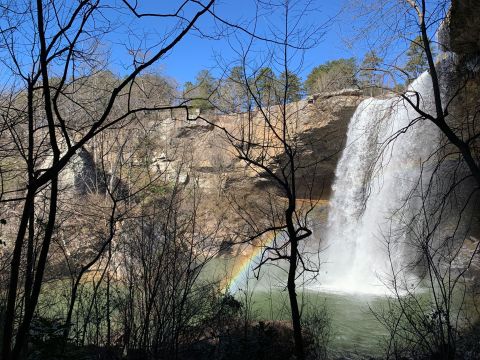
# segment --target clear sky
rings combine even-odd
[[[226,37],[222,36],[217,37],[219,30],[225,30],[207,14],[201,20],[198,24],[205,36],[200,36],[198,32],[193,32],[185,37],[159,64],[160,71],[165,75],[172,77],[180,84],[194,79],[195,75],[202,69],[210,69],[218,76],[221,71],[217,65],[219,61],[227,65],[238,58],[234,51],[239,45],[238,39],[244,42],[247,37],[239,31],[231,32]],[[303,53],[303,63],[297,70],[304,79],[312,68],[328,60],[354,56],[352,48],[349,50],[344,40],[351,36],[352,26],[344,26],[348,21],[346,14],[341,12],[344,1],[322,0],[310,1],[310,11],[302,15],[299,20],[298,28],[305,28],[316,26],[328,25],[313,35],[324,34],[316,46]],[[125,65],[125,44],[133,42],[142,37],[148,38],[152,43],[158,38],[164,36],[164,32],[170,23],[158,18],[143,18],[130,24],[133,32],[127,36],[123,33],[112,33],[108,39],[113,45],[110,62],[114,70],[121,73]],[[240,24],[252,29],[256,11],[254,0],[220,0],[215,6],[215,13],[222,18],[234,24]],[[257,18],[256,33],[269,38],[278,34],[283,25],[283,9],[277,9],[271,12],[262,9]],[[152,2],[141,10],[146,11],[159,11],[158,7],[169,7],[160,1],[159,3]],[[297,1],[298,7],[293,6],[291,17],[296,17],[307,1]],[[195,9],[186,9],[186,14],[191,14]],[[300,59],[298,55],[293,62],[300,63]],[[170,1],[171,6],[180,2]],[[267,46],[265,43],[258,46]]]
[[[385,64],[401,67],[405,60],[401,55],[418,34],[415,18],[405,2],[372,0],[290,0],[290,31],[301,40],[316,38],[317,42],[305,52],[298,52],[293,56],[294,50],[289,50],[288,67],[304,79],[314,67],[334,59],[356,57],[359,64],[366,51],[373,48],[382,51],[379,55],[385,57]],[[174,12],[179,4],[186,3],[181,14],[185,19],[191,19],[200,9],[198,0],[102,0],[100,14],[95,13],[81,41],[87,53],[95,52],[90,61],[75,70],[103,69],[103,66],[121,76],[132,71],[134,54],[147,58],[167,44],[185,27],[185,23],[178,24],[179,18],[149,17],[135,18],[125,5],[126,1],[139,4],[138,12],[164,13]],[[222,68],[228,68],[240,60],[238,52],[252,38],[243,32],[224,25],[207,12],[197,23],[197,31],[192,31],[151,69],[176,80],[180,86],[187,81],[192,81],[200,70],[209,69],[217,77],[222,76]],[[284,7],[256,8],[256,4],[286,3],[280,0],[216,0],[212,10],[218,17],[248,30],[263,38],[283,41],[284,27]],[[19,63],[12,62],[7,49],[0,49],[4,52],[2,60],[15,74],[18,64],[26,74],[33,67],[31,50],[32,40],[36,35],[36,29],[28,18],[30,1],[17,2],[25,16],[17,18],[19,22],[14,31],[8,32],[13,50]],[[278,74],[283,70],[278,60],[279,51],[272,55],[273,42],[256,41],[249,54],[248,64],[252,64],[252,69],[257,69],[261,66],[271,66]],[[11,84],[12,72],[3,72],[0,76],[0,83]],[[57,21],[53,14],[48,14],[49,31],[55,32]],[[427,0],[437,12],[446,12],[435,3],[445,3],[445,0]],[[12,29],[7,19],[0,17],[0,29]],[[74,2],[64,1],[69,5],[61,9],[68,17]],[[318,31],[310,31],[309,36],[299,35],[300,30],[311,30],[318,27]],[[355,7],[347,7],[347,3],[355,3]],[[309,11],[301,12],[307,4]],[[433,21],[439,17],[434,13]],[[410,34],[407,30],[408,26],[412,29]],[[200,0],[205,4],[208,0]]]
[[[165,72],[181,82],[193,79],[196,73],[202,69],[216,66],[216,59],[219,55],[226,61],[238,59],[231,47],[237,44],[230,44],[226,39],[214,40],[203,39],[190,35],[177,47],[163,63]],[[328,60],[352,55],[345,51],[345,45],[340,38],[339,28],[332,23],[326,34],[317,46],[304,53],[305,59],[302,71],[303,75],[313,67]],[[222,16],[233,22],[241,23],[246,19],[254,16],[253,4],[247,5],[249,1],[241,0],[224,0],[216,10]],[[313,22],[324,23],[330,18],[335,16],[340,9],[339,1],[319,1],[319,12],[306,15],[304,21],[307,27]],[[267,19],[260,19],[260,26],[266,26]],[[268,37],[268,30],[262,28],[259,33],[265,32]],[[276,18],[274,22],[281,19]]]

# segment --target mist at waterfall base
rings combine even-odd
[[[440,135],[433,123],[418,118],[418,114],[402,97],[387,97],[383,99],[369,98],[361,103],[350,120],[345,146],[337,166],[332,195],[329,202],[324,203],[311,218],[312,237],[305,241],[301,250],[320,271],[314,278],[301,278],[297,280],[299,299],[307,317],[310,311],[326,308],[329,314],[333,335],[331,345],[333,351],[372,354],[379,352],[379,341],[388,335],[369,309],[385,304],[392,293],[391,275],[394,270],[403,286],[411,289],[419,285],[414,271],[406,267],[412,255],[409,246],[409,235],[405,230],[405,224],[411,225],[412,218],[421,208],[421,198],[417,191],[429,181],[432,171],[428,160],[439,144]],[[253,251],[250,256],[240,259],[240,266],[225,265],[224,269],[239,269],[226,276],[226,291],[247,302],[259,318],[271,320],[288,320],[290,316],[286,288],[286,264],[263,266],[256,279],[253,270],[258,264],[258,251]],[[431,78],[426,72],[410,85],[412,100],[416,101],[414,93],[418,93],[421,107],[428,112],[432,111]],[[218,270],[222,266],[211,266]]]
[[[316,232],[318,219],[311,218],[312,237],[303,243],[303,252],[320,272],[312,279],[302,278],[304,290],[325,293],[352,294],[370,296],[392,296],[392,273],[396,274],[397,286],[411,290],[420,286],[414,272],[407,266],[412,255],[409,246],[409,234],[405,229],[412,226],[412,220],[422,208],[422,196],[418,193],[421,188],[427,186],[432,174],[431,158],[439,144],[440,132],[429,120],[420,119],[418,113],[403,98],[390,96],[383,99],[369,98],[360,103],[351,119],[348,127],[346,143],[336,169],[332,195],[328,207],[328,219],[320,231]],[[241,260],[241,266],[232,266],[241,269],[226,276],[225,288],[232,293],[247,289],[259,292],[285,288],[286,266],[265,266],[259,279],[254,279],[252,270],[258,265],[258,254],[263,251],[260,247],[247,258]],[[415,103],[419,101],[420,107],[427,112],[432,112],[434,107],[430,74],[425,72],[409,86],[410,99]]]
[[[420,185],[426,186],[431,176],[429,161],[438,144],[440,135],[433,123],[419,118],[418,113],[403,99],[397,96],[385,99],[366,99],[359,105],[349,124],[346,145],[337,166],[326,231],[323,235],[320,257],[320,273],[316,281],[307,286],[313,290],[376,295],[388,295],[392,293],[392,274],[396,275],[397,286],[411,290],[418,287],[418,282],[412,270],[406,266],[410,255],[408,227],[412,228],[412,220],[421,208]],[[431,79],[427,71],[410,85],[411,99],[416,104],[415,94],[419,94],[418,100],[422,109],[428,112],[433,108]]]
[[[418,191],[429,183],[432,173],[431,158],[438,146],[440,134],[434,124],[427,120],[420,119],[418,113],[401,97],[390,96],[383,99],[369,98],[360,103],[350,121],[345,146],[336,169],[333,191],[328,207],[328,217],[321,231],[316,232],[318,219],[311,217],[312,237],[305,242],[302,251],[320,272],[313,279],[303,278],[299,281],[307,291],[374,296],[392,295],[392,273],[396,274],[397,285],[410,289],[419,287],[414,271],[406,266],[412,254],[409,248],[409,234],[406,230],[407,225],[412,228],[412,220],[421,209],[422,198]],[[232,293],[247,289],[258,292],[285,289],[286,266],[265,266],[259,279],[255,279],[251,272],[258,264],[258,254],[263,251],[256,249],[249,258],[241,260],[241,270],[228,275],[228,291]],[[434,107],[430,74],[425,72],[409,86],[410,99],[415,103],[417,93],[420,107],[427,112],[432,112]]]

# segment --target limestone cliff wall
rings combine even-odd
[[[220,128],[225,128],[230,133],[239,135],[248,120],[249,114],[234,114],[230,115],[213,116],[208,118],[215,126],[201,120],[177,124],[176,129],[170,133],[171,139],[168,144],[169,149],[161,149],[152,163],[161,171],[167,170],[173,177],[179,169],[185,174],[181,177],[185,182],[195,178],[199,185],[208,192],[237,191],[251,192],[267,188],[274,188],[275,184],[267,174],[259,173],[239,159],[234,147]],[[336,164],[341,153],[350,119],[359,103],[365,98],[360,92],[348,91],[324,95],[290,104],[287,110],[292,114],[289,120],[293,142],[298,150],[297,161],[300,168],[297,172],[300,197],[304,197],[311,193],[312,197],[318,199],[328,198],[335,173]],[[267,138],[271,147],[275,147],[275,139],[264,133],[263,119],[260,113],[253,115],[252,139],[260,143]],[[283,153],[280,149],[271,151],[268,158],[269,164],[274,171],[280,171]],[[269,109],[271,118],[276,119],[281,109]],[[170,158],[165,153],[173,154]]]

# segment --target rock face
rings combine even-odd
[[[476,0],[452,0],[448,23],[450,44],[449,45],[450,50],[458,54],[470,55],[480,53],[480,1]]]
[[[97,168],[92,156],[85,148],[81,148],[72,158],[70,162],[63,170],[60,175],[60,184],[61,188],[66,190],[69,189],[80,195],[84,195],[91,193],[99,192],[101,193],[105,192],[105,186],[101,172]]]
[[[480,108],[480,28],[480,0],[452,0],[450,9],[439,35],[439,41],[447,52],[437,63],[437,67],[443,91],[444,105],[448,102],[448,114],[447,121],[458,138],[468,144],[475,162],[480,164],[480,143],[478,137],[478,132]],[[452,220],[445,225],[451,227],[445,231],[457,228],[461,229],[459,220],[455,218],[455,214],[463,214],[463,222],[470,222],[463,226],[468,228],[469,240],[475,244],[480,233],[480,212],[476,195],[478,185],[473,179],[469,179],[470,171],[459,155],[458,149],[447,141],[444,150],[444,162],[442,170],[442,181],[454,183],[456,178],[466,176],[466,180],[456,185],[454,194],[456,205],[452,206]],[[454,206],[465,206],[464,210]]]
[[[187,181],[195,178],[199,185],[209,193],[232,190],[242,190],[248,193],[268,188],[275,188],[275,184],[267,174],[259,173],[238,158],[234,148],[220,128],[224,128],[235,135],[246,121],[247,113],[212,117],[214,126],[201,120],[185,122],[171,131],[168,149],[163,149],[153,161],[158,170],[165,171],[174,177],[179,171],[183,173],[182,180]],[[349,121],[357,106],[365,98],[359,91],[348,91],[319,95],[307,100],[303,100],[289,105],[289,111],[296,115],[290,120],[295,133],[294,141],[298,150],[297,163],[301,166],[297,173],[299,198],[310,196],[315,199],[323,199],[328,198],[335,173],[336,164],[344,144]],[[268,155],[269,166],[276,172],[280,171],[283,155],[282,150]],[[253,137],[259,141],[263,134],[262,120],[260,114],[256,114],[253,123],[255,124]],[[274,118],[278,109],[270,109]],[[170,158],[167,154],[176,154]]]
[[[307,106],[307,111],[304,118],[303,129],[300,133],[300,148],[306,149],[303,154],[302,163],[309,164],[317,164],[312,179],[312,169],[307,167],[304,171],[300,170],[298,173],[300,180],[299,189],[300,193],[306,194],[302,197],[308,197],[309,186],[313,185],[311,194],[313,198],[320,199],[328,199],[330,195],[331,189],[335,176],[335,172],[337,163],[345,144],[347,131],[350,120],[358,105],[365,97],[359,92],[354,93],[350,92],[341,92],[333,94],[325,94],[316,98],[312,103]],[[309,178],[313,180],[313,184],[310,184]]]

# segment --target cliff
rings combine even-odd
[[[187,182],[195,178],[200,187],[208,193],[239,191],[250,194],[266,188],[274,189],[276,185],[267,174],[258,173],[239,159],[232,145],[221,128],[225,128],[230,134],[238,134],[249,115],[241,114],[206,116],[215,126],[202,120],[192,121],[182,121],[175,118],[169,130],[170,140],[167,147],[156,151],[152,163],[158,171],[166,171],[171,178],[180,171],[182,180]],[[291,132],[294,136],[295,145],[298,150],[297,160],[299,167],[297,175],[299,183],[298,190],[302,197],[311,195],[315,200],[328,198],[335,173],[336,164],[345,141],[345,137],[350,119],[359,103],[364,99],[360,92],[345,91],[329,94],[320,95],[288,105],[288,112],[294,114],[290,120]],[[263,120],[259,113],[253,113],[253,138],[260,139],[264,134]],[[283,152],[278,150],[268,159],[269,165],[276,172],[280,171]],[[269,109],[273,119],[281,109],[275,107]]]
[[[451,6],[448,18],[448,26],[449,40],[448,49],[456,53],[461,55],[476,54],[480,54],[480,16],[480,2],[477,0],[452,0]]]
[[[438,67],[443,93],[444,108],[448,108],[447,122],[457,137],[467,144],[476,163],[480,164],[480,142],[478,136],[479,117],[480,111],[480,38],[480,2],[476,0],[452,0],[450,9],[440,32],[439,37],[439,42],[446,53],[443,59],[439,61]],[[466,239],[460,251],[458,264],[453,264],[459,268],[473,259],[469,275],[478,282],[480,265],[478,257],[472,257],[477,248],[480,235],[480,208],[478,204],[478,183],[471,178],[471,173],[460,155],[457,147],[453,146],[450,142],[443,139],[444,148],[442,155],[444,160],[440,169],[441,179],[447,189],[456,188],[452,193],[451,208],[446,212],[445,233],[456,233],[457,238]],[[457,180],[464,177],[462,181]]]

